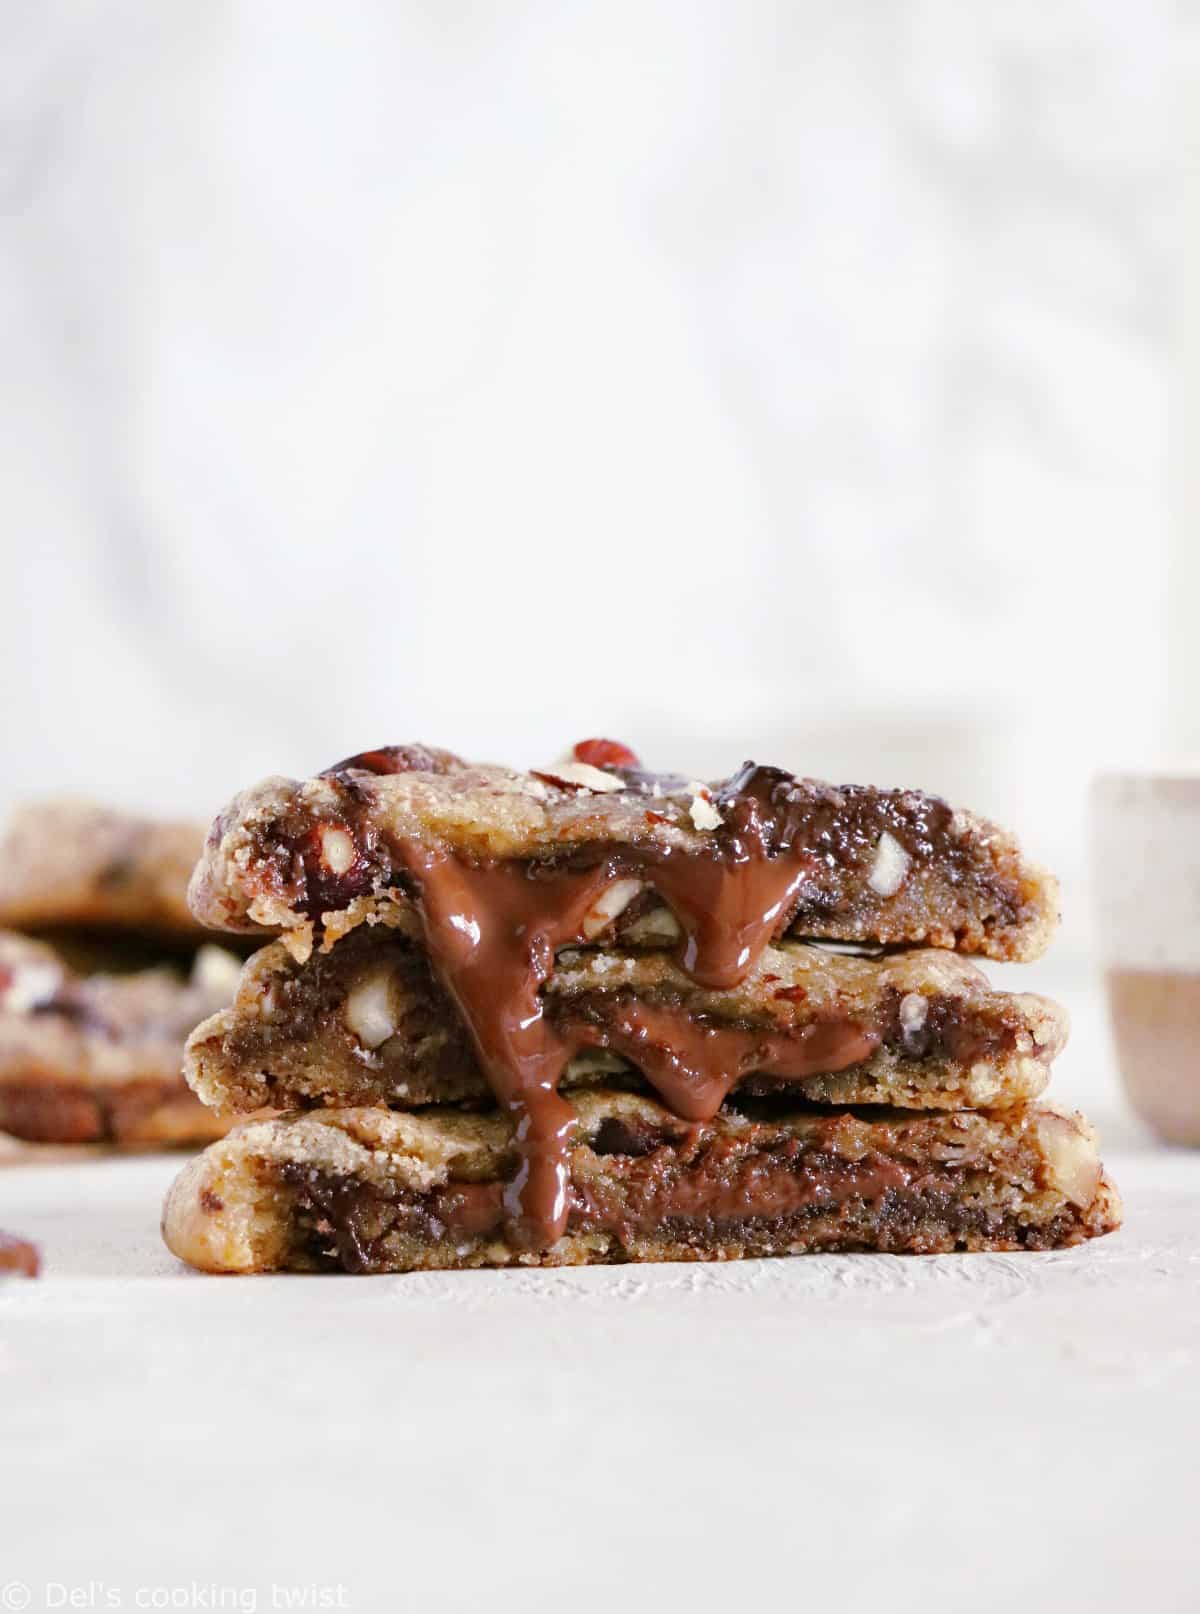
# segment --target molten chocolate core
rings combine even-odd
[[[794,1036],[695,1026],[646,1006],[627,1005],[606,1024],[553,1025],[546,1019],[540,994],[559,948],[584,941],[584,920],[606,888],[632,876],[652,887],[674,915],[682,933],[678,962],[694,982],[718,990],[743,980],[781,925],[816,860],[810,851],[795,849],[775,770],[747,766],[720,797],[721,826],[698,852],[653,844],[624,846],[589,868],[550,868],[517,862],[471,863],[442,849],[407,840],[395,850],[416,887],[431,962],[462,1013],[497,1101],[512,1115],[521,1165],[502,1197],[507,1237],[517,1247],[546,1249],[565,1231],[570,1206],[568,1158],[575,1113],[557,1089],[568,1060],[583,1047],[608,1046],[635,1062],[666,1104],[683,1118],[701,1122],[714,1116],[737,1079],[752,1069],[794,1078],[841,1070],[864,1059],[878,1043],[878,1035],[849,1021],[815,1025]]]

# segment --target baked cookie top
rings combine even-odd
[[[1051,875],[1025,859],[1013,837],[988,821],[920,791],[832,785],[748,762],[728,779],[706,784],[631,767],[572,761],[545,772],[469,764],[445,751],[410,744],[361,753],[306,781],[273,776],[235,797],[213,825],[191,883],[191,910],[204,925],[227,930],[266,929],[282,933],[297,953],[374,916],[380,904],[407,900],[419,878],[412,849],[438,849],[477,865],[520,861],[537,879],[590,865],[607,865],[606,896],[586,933],[593,940],[609,928],[624,939],[670,942],[688,922],[678,890],[689,867],[705,871],[710,884],[756,870],[774,875],[768,941],[791,935],[888,944],[925,944],[1006,959],[1033,959],[1045,949],[1058,920],[1058,887]]]
[[[11,929],[36,930],[70,926],[96,930],[139,931],[174,940],[196,941],[203,932],[187,906],[187,882],[205,841],[202,824],[152,820],[83,801],[55,800],[28,804],[16,809],[0,832],[0,925]]]

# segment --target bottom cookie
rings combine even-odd
[[[509,1124],[501,1115],[429,1110],[415,1114],[363,1108],[313,1112],[244,1125],[189,1163],[167,1195],[162,1226],[168,1248],[193,1267],[213,1272],[342,1270],[359,1273],[517,1265],[552,1266],[635,1261],[718,1260],[820,1252],[875,1251],[910,1253],[1063,1248],[1119,1226],[1120,1198],[1102,1171],[1093,1134],[1083,1118],[1037,1104],[992,1113],[868,1110],[783,1111],[765,1102],[724,1109],[712,1123],[691,1126],[640,1095],[602,1090],[574,1095],[579,1118],[570,1159],[570,1213],[566,1234],[547,1251],[516,1249],[505,1238],[505,1188],[516,1167]]]

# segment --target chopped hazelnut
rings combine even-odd
[[[868,879],[869,886],[880,896],[891,897],[901,888],[908,873],[911,862],[910,853],[888,832],[884,830],[878,841],[872,866]]]
[[[903,997],[899,1005],[898,1015],[901,1028],[906,1038],[921,1031],[928,1017],[928,1001],[925,996],[918,992],[910,992]]]
[[[697,830],[710,831],[720,827],[724,821],[720,813],[713,804],[707,791],[699,790],[693,796],[689,810],[693,824]]]
[[[238,984],[241,968],[241,960],[222,947],[210,944],[201,947],[196,954],[191,971],[191,984],[207,996],[215,997],[222,996],[232,999]]]
[[[573,749],[573,760],[602,768],[608,767],[639,768],[639,760],[629,747],[620,742],[602,738],[591,738],[578,742]]]
[[[1082,1209],[1091,1204],[1100,1182],[1101,1165],[1093,1139],[1073,1117],[1046,1109],[1037,1116],[1038,1138],[1046,1160],[1051,1183],[1072,1203]]]
[[[365,1047],[373,1050],[393,1036],[399,1027],[393,1003],[393,975],[390,970],[381,969],[366,977],[356,985],[347,997],[343,1012],[344,1020],[351,1031]]]
[[[680,940],[682,933],[678,922],[670,908],[663,905],[652,908],[629,924],[624,933],[624,939],[631,944],[653,946],[672,945]]]
[[[620,914],[638,894],[642,888],[640,881],[628,878],[616,880],[602,892],[583,919],[582,930],[585,938],[591,940],[603,932]]]
[[[605,793],[627,789],[626,782],[619,777],[585,762],[569,761],[555,765],[553,777],[598,793]]]
[[[354,839],[345,828],[328,825],[322,827],[319,833],[321,859],[326,868],[335,875],[342,875],[349,871],[355,862],[356,854]]]

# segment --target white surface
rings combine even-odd
[[[1151,1150],[1126,1116],[1109,1108],[1107,1161],[1127,1200],[1126,1230],[1077,1251],[1048,1255],[914,1259],[864,1257],[549,1274],[218,1280],[182,1271],[157,1240],[157,1206],[179,1162],[163,1158],[0,1171],[0,1223],[44,1244],[46,1277],[0,1286],[0,1366],[5,1384],[0,1579],[29,1585],[37,1608],[49,1583],[116,1593],[123,1608],[168,1591],[185,1608],[216,1584],[230,1607],[272,1608],[272,1585],[314,1584],[353,1609],[555,1611],[657,1607],[920,1610],[1194,1610],[1200,1561],[1195,1530],[1196,1441],[1200,1439],[1200,1156]],[[1103,1031],[1086,997],[1075,1051],[1086,1060],[1103,1051]],[[1071,1054],[1059,1092],[1072,1096]]]

